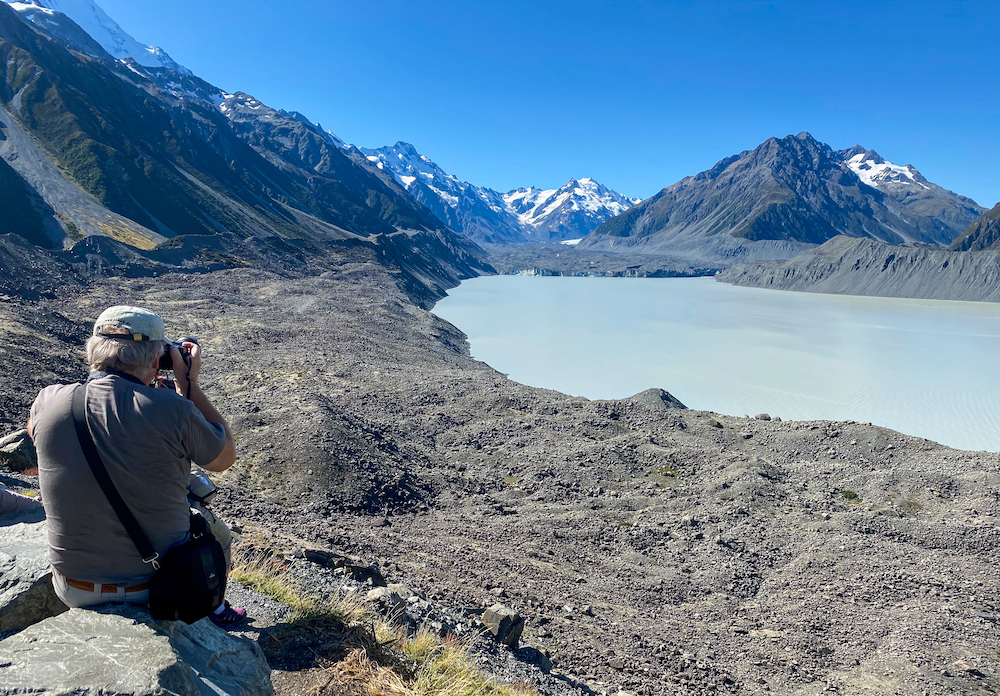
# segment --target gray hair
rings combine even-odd
[[[161,353],[164,342],[159,340],[143,341],[128,340],[101,336],[91,336],[87,342],[86,347],[87,360],[92,370],[115,370],[127,373],[141,378],[150,368]]]

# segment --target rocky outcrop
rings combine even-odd
[[[686,409],[686,406],[666,391],[660,388],[650,388],[627,398],[627,400],[635,403],[639,403],[648,406],[653,409],[659,411],[674,409]]]
[[[47,557],[46,526],[42,509],[0,518],[0,636],[8,636],[0,641],[0,696],[19,694],[88,694],[107,693],[152,696],[167,693],[189,696],[226,694],[232,696],[255,696],[273,694],[269,667],[259,646],[250,640],[229,635],[206,619],[190,624],[154,620],[144,608],[132,605],[110,604],[68,611],[53,591]]]
[[[53,592],[47,554],[46,533],[47,527],[42,510],[37,509],[0,518],[0,635],[25,628],[36,622],[57,615],[67,609]]]
[[[896,246],[869,240],[839,236],[816,248],[787,261],[747,262],[736,264],[717,275],[716,280],[742,286],[809,292],[907,298],[973,301],[1000,301],[1000,262],[995,251],[975,252],[959,252],[920,246]]]
[[[486,610],[482,616],[483,624],[495,638],[498,642],[516,649],[524,627],[524,619],[512,609],[502,604],[495,604]]]
[[[986,212],[973,222],[967,230],[953,242],[950,248],[956,251],[980,251],[992,249],[997,249],[1000,244],[1000,202],[991,210]]]
[[[0,464],[13,471],[23,471],[37,466],[37,457],[33,443],[29,437],[26,429],[21,429],[0,439]]]
[[[107,693],[152,696],[166,693],[188,696],[223,694],[234,696],[263,696],[273,693],[268,665],[257,643],[229,635],[205,619],[194,624],[154,621],[144,609],[128,605],[101,605],[94,609],[74,609],[36,624],[0,642],[0,694],[88,694]]]

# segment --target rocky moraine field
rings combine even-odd
[[[788,422],[764,414],[742,418],[685,409],[658,386],[631,399],[598,402],[519,384],[470,357],[464,334],[428,311],[443,289],[488,266],[471,259],[463,271],[420,277],[387,263],[376,245],[332,249],[323,261],[283,267],[136,271],[135,262],[92,251],[75,266],[26,266],[2,280],[23,286],[20,298],[7,293],[0,303],[3,330],[0,435],[22,428],[36,390],[51,382],[80,380],[85,374],[80,351],[94,316],[111,303],[140,304],[164,315],[170,335],[196,335],[205,347],[203,383],[234,428],[240,460],[231,470],[215,477],[222,491],[215,506],[239,533],[239,544],[265,544],[293,565],[306,584],[330,575],[321,560],[346,555],[413,590],[420,621],[443,634],[478,635],[482,610],[499,602],[512,608],[526,620],[519,649],[480,647],[482,665],[500,681],[516,679],[545,694],[929,694],[993,692],[1000,688],[1000,610],[996,564],[1000,541],[1000,454],[959,451],[862,422]],[[9,471],[0,480],[16,488],[33,487],[32,477]]]

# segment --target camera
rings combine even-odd
[[[188,488],[188,498],[192,503],[197,502],[203,505],[208,505],[217,492],[215,484],[206,476],[202,474],[191,472]]]
[[[173,370],[173,363],[170,351],[171,346],[178,348],[185,363],[190,366],[191,360],[190,351],[183,346],[183,343],[188,342],[198,344],[198,339],[191,337],[184,337],[177,341],[166,340],[163,347],[158,366],[160,370]]]

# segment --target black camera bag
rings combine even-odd
[[[145,562],[151,564],[156,571],[149,583],[149,607],[153,618],[164,620],[180,620],[190,624],[207,616],[224,601],[227,576],[227,566],[221,545],[214,537],[205,518],[192,510],[189,540],[168,550],[162,559],[153,547],[114,485],[101,459],[87,424],[84,386],[75,390],[72,403],[72,413],[77,434],[84,453],[90,467],[113,509]]]
[[[159,569],[149,582],[149,605],[151,614],[157,619],[180,620],[190,624],[206,616],[223,602],[226,588],[227,568],[223,549],[211,532],[207,522],[202,515],[192,512],[190,538],[185,543],[170,549],[159,562]]]

